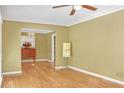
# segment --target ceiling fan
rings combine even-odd
[[[98,8],[88,5],[61,5],[59,6],[54,6],[51,8],[59,8],[63,7],[72,6],[72,9],[69,15],[72,16],[74,15],[76,11],[81,9],[84,8],[88,9],[92,11],[96,11],[97,9]]]

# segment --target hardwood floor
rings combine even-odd
[[[123,87],[124,89],[124,85],[120,85],[112,82],[95,77],[90,75],[79,72],[76,71],[68,68],[64,69],[55,70],[52,64],[48,62],[39,62],[31,63],[33,62],[28,62],[26,63],[22,63],[22,74],[20,75],[7,75],[3,77],[3,82],[2,87],[5,88],[115,88],[119,88]]]

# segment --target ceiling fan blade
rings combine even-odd
[[[70,5],[62,5],[58,6],[55,6],[51,8],[58,8],[63,7],[72,6]]]
[[[96,11],[98,9],[92,6],[86,5],[82,5],[81,4],[82,8],[90,9],[88,10]]]
[[[74,15],[76,10],[73,8],[69,15],[71,16]]]

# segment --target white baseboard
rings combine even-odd
[[[104,76],[91,72],[81,69],[71,66],[68,66],[68,68],[82,72],[93,76],[101,78],[107,80],[120,84],[124,85],[124,82],[119,80],[114,79],[109,77]]]
[[[1,73],[4,75],[10,75],[19,74],[23,73],[20,71],[16,71],[12,72],[7,72]]]
[[[2,76],[0,79],[0,89],[2,85]]]
[[[67,67],[65,66],[57,66],[59,67],[55,67],[55,69],[62,69]]]
[[[55,63],[51,60],[47,59],[48,63],[49,62]]]
[[[52,60],[46,59],[36,59],[35,61],[45,61],[52,62]],[[35,60],[22,60],[22,62],[32,62]]]
[[[35,60],[23,60],[20,62],[33,62]]]
[[[52,62],[52,60],[46,59],[36,59],[36,61],[45,61]]]

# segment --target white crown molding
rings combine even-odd
[[[124,9],[124,6],[121,6],[121,7],[110,9],[111,10],[106,10],[99,12],[96,13],[91,15],[79,20],[80,21],[75,22],[71,24],[65,25],[67,26],[71,26],[84,22],[95,19],[96,18],[106,15],[119,11]]]
[[[33,29],[27,28],[23,28],[22,27],[21,32],[29,32],[40,33],[45,34],[53,32],[53,30],[40,29]]]
[[[113,82],[124,85],[124,82],[119,80],[118,80],[108,77],[101,75],[91,72],[87,71],[86,70],[77,68],[72,66],[68,66],[68,68],[81,72],[94,76],[100,78],[111,81],[112,82]]]
[[[26,21],[28,20],[23,20],[11,19],[2,19],[6,21],[21,22],[30,23],[45,25],[49,25],[58,26],[62,26],[63,27],[64,26],[65,28],[66,25],[58,23],[46,22],[34,21],[28,21],[30,20]]]

